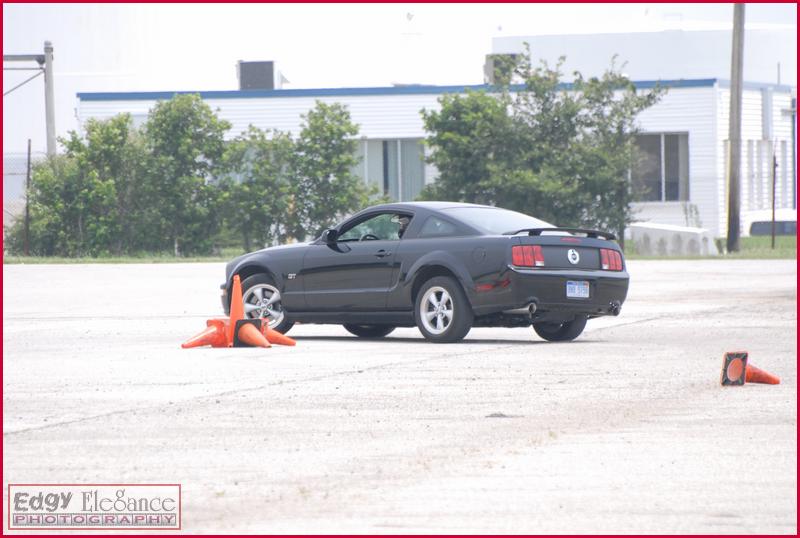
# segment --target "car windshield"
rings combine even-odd
[[[524,214],[499,208],[485,207],[458,207],[441,210],[448,214],[477,229],[490,234],[502,234],[528,228],[554,228],[555,226],[551,224]]]

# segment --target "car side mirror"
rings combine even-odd
[[[326,244],[331,244],[336,243],[338,235],[337,229],[331,228],[326,230],[322,233],[321,238],[322,242]]]

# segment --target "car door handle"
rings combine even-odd
[[[378,251],[373,255],[379,258],[381,258],[392,255],[391,254],[391,252],[383,249],[382,249]]]

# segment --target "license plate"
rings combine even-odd
[[[569,298],[589,298],[589,293],[590,287],[588,281],[566,281],[566,296]]]

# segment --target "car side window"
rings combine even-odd
[[[427,219],[418,235],[421,238],[427,238],[444,237],[461,235],[457,226],[452,223],[434,216],[427,217]]]
[[[338,241],[395,240],[400,240],[411,219],[410,215],[394,213],[383,213],[367,219],[344,231],[339,236]]]

